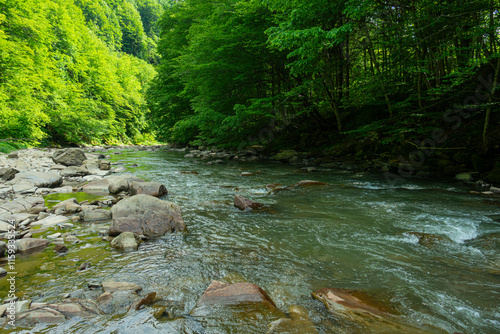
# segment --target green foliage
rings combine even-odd
[[[457,102],[462,103],[477,86],[478,76],[494,72],[496,61],[500,55],[500,41],[498,33],[499,12],[494,5],[499,1],[473,0],[466,3],[425,0],[406,2],[388,2],[369,0],[332,1],[316,0],[219,0],[213,1],[187,0],[170,2],[160,21],[159,52],[162,58],[158,68],[158,75],[148,93],[148,101],[158,134],[163,138],[181,143],[202,143],[236,147],[243,143],[251,143],[264,131],[272,131],[291,145],[301,143],[320,143],[331,146],[331,141],[346,135],[362,137],[371,131],[377,131],[386,143],[396,143],[428,135],[442,121],[443,111]],[[484,112],[495,115],[490,109],[498,109],[497,92],[489,107],[481,107],[471,116],[475,122],[485,122]],[[153,15],[140,10],[142,17]]]
[[[66,0],[14,1],[1,0],[0,13],[0,116],[0,138],[35,138],[46,143],[55,142],[63,144],[74,143],[85,143],[92,144],[130,142],[147,138],[140,133],[149,131],[147,120],[148,111],[144,96],[151,80],[155,74],[154,68],[143,60],[118,51],[130,40],[122,40],[123,31],[121,26],[124,16],[114,9],[111,3],[103,0],[79,0],[75,2]],[[129,31],[129,38],[143,39],[144,33]],[[139,15],[135,10],[136,15],[131,15],[137,24],[131,27],[143,27]]]

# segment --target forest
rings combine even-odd
[[[424,0],[349,0],[345,1],[263,0],[171,1],[149,0],[64,0],[22,1],[2,0],[0,8],[0,90],[1,138],[33,138],[44,144],[140,143],[154,140],[182,145],[202,145],[233,149],[260,146],[272,151],[288,148],[303,150],[317,149],[334,155],[340,152],[360,153],[360,143],[366,144],[365,152],[404,154],[427,145],[434,149],[460,149],[456,153],[479,152],[483,157],[498,154],[500,139],[499,104],[500,40],[498,0],[473,0],[468,2]]]
[[[31,144],[44,145],[110,144],[128,142],[139,143],[153,139],[147,116],[148,112],[145,94],[155,73],[154,65],[159,59],[156,50],[158,35],[156,23],[163,8],[157,0],[124,1],[118,0],[0,0],[0,120],[0,138],[29,139]]]

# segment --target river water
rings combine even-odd
[[[72,246],[66,256],[55,257],[50,249],[25,259],[19,265],[19,289],[36,302],[60,301],[61,295],[84,287],[89,280],[109,280],[134,282],[144,287],[145,292],[155,291],[164,298],[175,303],[187,315],[210,283],[215,279],[252,282],[263,288],[283,312],[293,304],[306,307],[319,333],[363,333],[363,329],[335,327],[336,319],[326,311],[322,303],[311,298],[311,292],[328,287],[358,290],[389,306],[407,323],[421,325],[436,333],[497,333],[500,326],[500,223],[491,217],[500,213],[500,199],[469,194],[470,188],[465,185],[410,178],[399,184],[388,184],[381,174],[325,169],[312,173],[298,172],[296,166],[263,162],[216,165],[208,166],[183,157],[183,153],[167,152],[125,151],[112,159],[129,165],[135,162],[139,167],[129,167],[128,171],[147,180],[163,182],[170,192],[166,199],[180,204],[189,231],[187,235],[174,235],[142,244],[137,252],[123,253],[112,250],[98,233],[99,224],[85,225],[76,230],[83,243]],[[59,326],[36,328],[42,333],[225,333],[223,322],[233,321],[220,316],[221,325],[207,330],[187,316],[176,320],[156,320],[150,307],[128,315],[69,321]],[[232,200],[236,193],[270,206],[261,212],[242,212],[233,207]],[[265,184],[276,183],[289,186],[305,178],[325,182],[330,186],[296,187],[269,194]],[[263,333],[268,329],[245,323],[239,325],[238,333]],[[74,266],[83,262],[92,262],[90,270],[77,273]],[[240,177],[242,171],[257,173],[252,176]],[[180,171],[195,171],[199,174],[184,174]]]

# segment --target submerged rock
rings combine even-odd
[[[385,305],[376,302],[372,300],[367,296],[355,291],[346,289],[326,288],[312,293],[312,296],[324,303],[328,311],[334,314],[342,327],[347,327],[352,328],[355,332],[374,333],[430,333],[423,328],[418,328],[405,323],[399,318],[392,314],[390,308]]]
[[[81,166],[85,160],[87,160],[85,153],[82,149],[74,148],[69,148],[67,149],[58,150],[53,153],[52,159],[56,164],[60,164],[66,166]]]
[[[197,303],[195,308],[191,311],[190,315],[200,321],[207,332],[240,333],[244,327],[246,332],[251,333],[264,333],[267,329],[270,322],[287,317],[284,313],[277,309],[274,303],[269,297],[264,290],[254,284],[248,283],[240,283],[230,284],[217,281],[213,281],[203,294]]]
[[[251,283],[237,283],[231,284],[218,281],[213,281],[198,301],[196,307],[199,307],[209,305],[236,305],[244,303],[260,303],[268,305],[272,307],[276,307],[273,301],[269,297],[266,292],[256,285]]]
[[[109,235],[114,236],[118,235],[123,232],[131,232],[149,237],[156,237],[177,231],[185,231],[186,227],[181,214],[181,210],[179,206],[173,202],[163,201],[155,197],[141,194],[127,198],[117,203],[111,210],[113,218],[109,231]]]
[[[104,292],[113,293],[117,291],[125,291],[129,290],[134,292],[137,293],[141,291],[142,291],[142,287],[134,283],[126,282],[120,282],[108,281],[106,282],[102,282],[102,287],[104,291]]]
[[[235,195],[234,200],[234,206],[241,210],[254,210],[262,208],[264,205],[246,198],[240,195]]]
[[[327,183],[317,181],[309,180],[303,180],[298,182],[297,183],[293,185],[297,187],[315,186],[328,185]]]

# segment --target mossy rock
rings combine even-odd
[[[298,157],[299,153],[297,151],[293,150],[284,150],[275,155],[274,159],[278,161],[288,161],[295,157]]]

